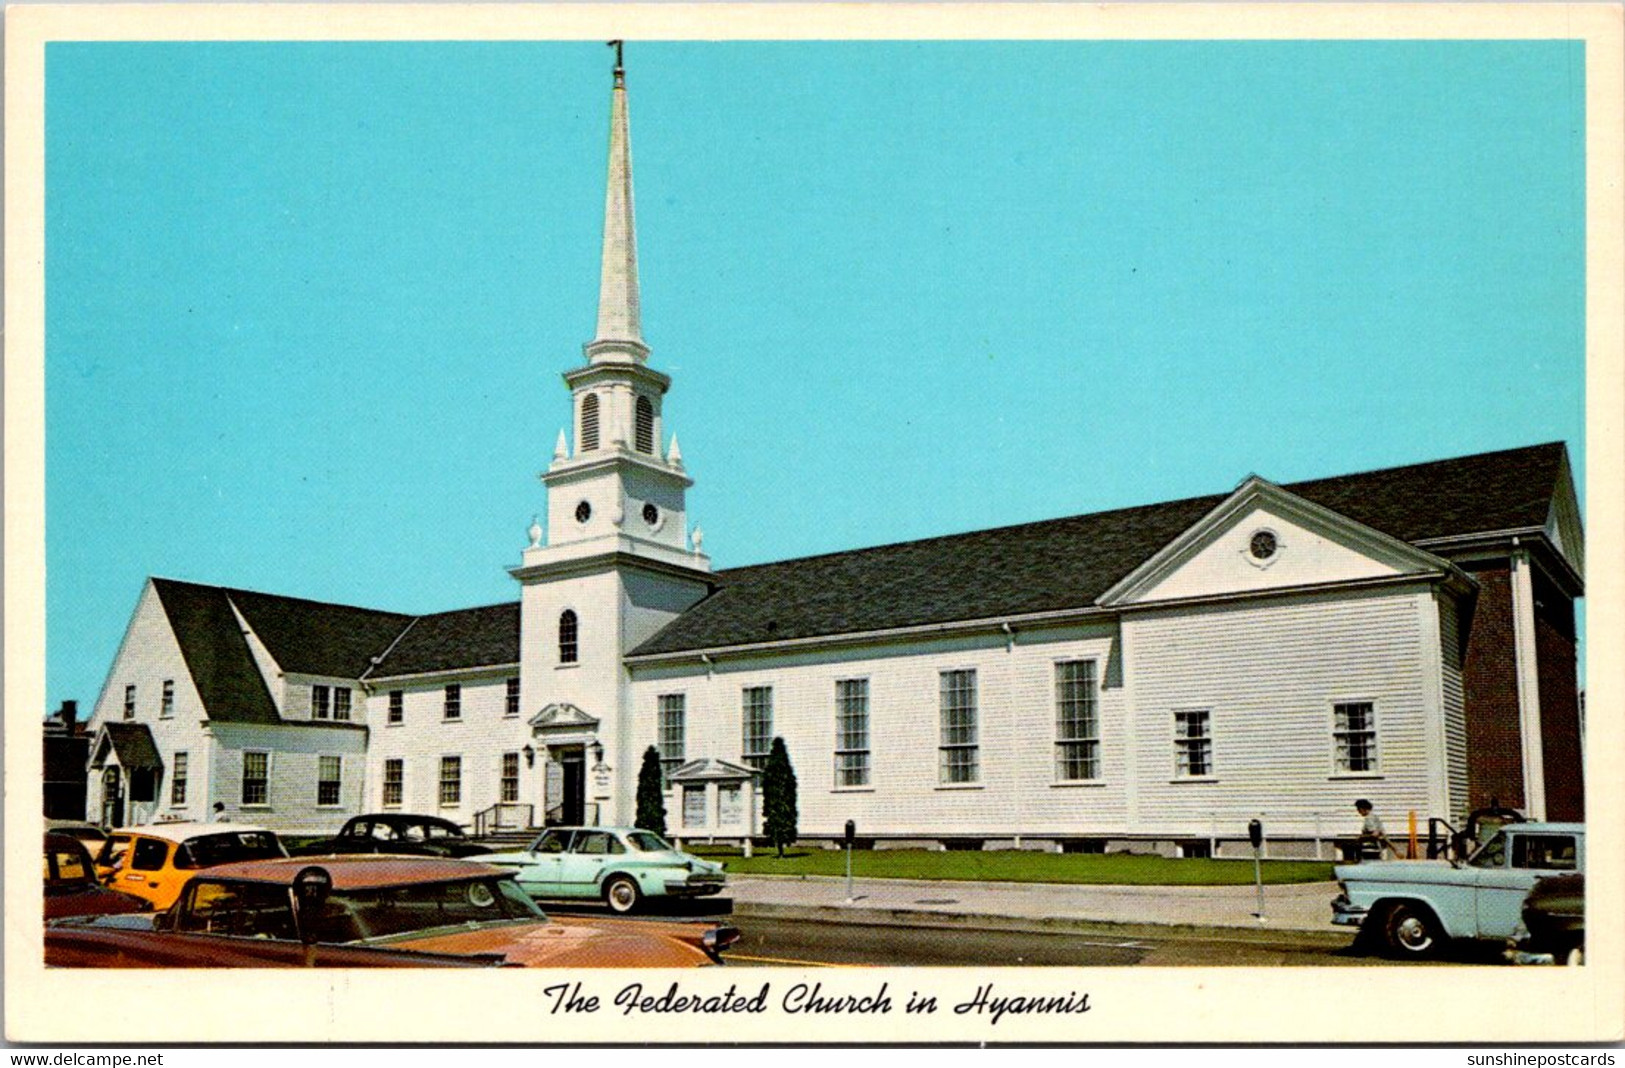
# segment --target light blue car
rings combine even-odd
[[[721,893],[726,879],[722,865],[686,854],[651,832],[635,828],[612,827],[548,828],[523,851],[486,854],[470,858],[515,871],[520,886],[533,897],[545,899],[600,898],[616,913],[630,913],[647,897],[693,897]]]
[[[1397,956],[1417,958],[1434,956],[1452,939],[1505,939],[1512,936],[1519,923],[1523,899],[1541,878],[1584,871],[1585,840],[1584,823],[1521,822],[1504,826],[1465,861],[1382,861],[1338,866],[1335,871],[1341,893],[1332,903],[1334,924],[1361,927]]]

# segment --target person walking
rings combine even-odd
[[[1360,860],[1381,860],[1385,850],[1391,851],[1398,857],[1398,851],[1387,837],[1381,820],[1375,813],[1371,801],[1362,798],[1356,801],[1355,806],[1358,813],[1362,818],[1358,852]]]

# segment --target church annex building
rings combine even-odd
[[[670,379],[652,366],[641,334],[626,89],[618,66],[613,91],[599,318],[583,364],[567,374],[574,434],[561,436],[546,475],[547,528],[535,525],[515,567],[517,601],[419,616],[152,577],[145,585],[91,718],[87,814],[110,825],[225,818],[287,830],[330,830],[355,813],[390,809],[443,815],[476,830],[588,822],[630,824],[640,755],[656,745],[668,780],[668,824],[675,838],[742,838],[760,827],[756,780],[774,736],[785,740],[798,777],[802,837],[834,839],[851,818],[865,843],[1090,850],[1128,848],[1194,855],[1235,849],[1252,817],[1265,820],[1273,855],[1328,856],[1362,796],[1400,827],[1407,812],[1453,819],[1496,800],[1538,818],[1583,819],[1581,715],[1577,693],[1574,601],[1583,594],[1583,535],[1567,452],[1558,442],[1282,486],[1251,476],[1224,494],[715,572],[684,509],[690,478],[661,414]]]

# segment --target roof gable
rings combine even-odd
[[[276,723],[281,721],[268,687],[255,662],[225,589],[156,578],[150,580],[158,595],[206,713],[211,720],[253,723]]]
[[[1256,476],[1245,481],[1230,497],[1099,597],[1100,605],[1112,606],[1279,589],[1419,573],[1449,572],[1449,563],[1302,498]]]

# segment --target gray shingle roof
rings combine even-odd
[[[148,726],[139,723],[107,722],[104,727],[120,765],[126,768],[159,768],[163,766],[152,734]]]
[[[152,582],[168,618],[196,689],[211,720],[252,723],[276,723],[281,719],[234,614],[227,589],[154,577]]]
[[[418,617],[372,671],[371,676],[377,678],[492,665],[517,663],[519,658],[520,604],[515,601]]]
[[[1086,606],[1229,496],[1214,495],[717,572],[718,590],[635,649],[631,655],[657,654],[1060,610]],[[1406,542],[1543,525],[1567,453],[1561,442],[1291,484],[1287,490]]]

